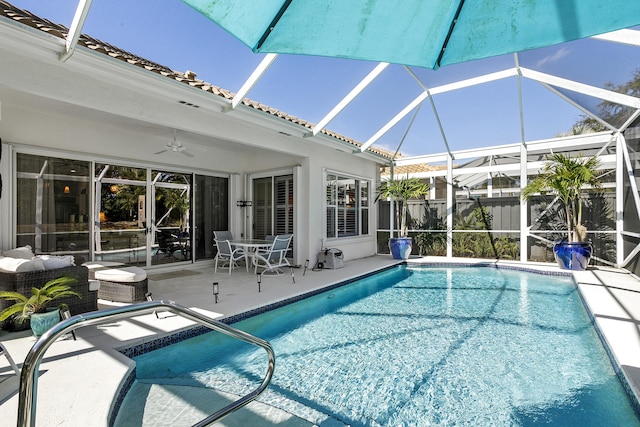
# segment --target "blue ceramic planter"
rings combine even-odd
[[[562,242],[554,244],[554,256],[560,268],[577,271],[586,269],[592,255],[592,246],[590,242]]]
[[[404,260],[409,258],[412,248],[412,237],[402,237],[400,238],[391,238],[389,241],[389,246],[391,254],[394,259],[400,259]]]
[[[31,328],[34,336],[37,338],[43,334],[49,329],[55,325],[60,321],[60,313],[58,309],[50,309],[43,313],[35,313],[31,314],[30,319]]]

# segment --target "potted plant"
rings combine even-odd
[[[0,312],[0,322],[10,318],[19,324],[29,320],[32,331],[36,338],[43,334],[47,330],[60,321],[60,317],[58,308],[48,311],[47,308],[51,302],[64,297],[74,296],[81,297],[78,293],[72,290],[71,285],[77,282],[76,278],[64,276],[47,282],[40,288],[32,288],[30,298],[18,292],[10,291],[6,291],[0,292],[0,298],[9,301],[14,301],[14,304],[6,308]]]
[[[591,242],[586,241],[586,228],[582,223],[582,204],[581,195],[584,187],[601,188],[601,183],[597,175],[600,163],[597,157],[580,157],[572,158],[568,155],[559,153],[548,156],[549,163],[545,165],[540,174],[525,187],[522,193],[522,199],[529,200],[536,194],[552,193],[563,203],[566,216],[568,238],[554,244],[554,255],[558,264],[561,268],[575,270],[585,270],[591,257],[592,249]]]
[[[406,178],[394,179],[393,177],[389,180],[381,183],[376,190],[377,194],[376,201],[383,199],[390,199],[394,201],[395,209],[396,227],[399,227],[399,237],[389,239],[389,245],[390,251],[394,259],[407,259],[411,253],[412,245],[412,239],[408,236],[407,217],[408,208],[407,203],[409,199],[421,197],[428,193],[430,188],[429,184],[422,182],[418,177],[409,178],[407,173]]]

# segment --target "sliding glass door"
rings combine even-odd
[[[95,255],[96,260],[120,262],[125,264],[146,266],[188,261],[192,261],[191,240],[191,209],[192,175],[165,171],[96,163],[96,198]]]
[[[18,153],[16,159],[16,241],[18,246],[30,245],[36,254],[73,254],[77,264],[90,260],[119,262],[127,265],[150,266],[172,263],[185,263],[214,258],[212,235],[214,230],[225,230],[229,228],[229,178],[225,176],[210,176],[139,167]]]
[[[148,243],[147,238],[148,229],[147,206],[147,169],[100,163],[96,163],[95,168],[94,255],[96,260],[116,262],[127,264],[145,266],[147,262]]]
[[[191,209],[192,191],[192,175],[157,170],[153,170],[151,174],[151,209],[150,224],[154,224],[150,238],[150,264],[154,265],[193,260],[192,241]]]
[[[203,175],[195,175],[195,191],[192,205],[194,212],[193,218],[194,224],[193,230],[194,250],[195,260],[211,259],[215,256],[213,236],[213,231],[220,230],[229,230],[229,181],[228,177],[207,176]]]

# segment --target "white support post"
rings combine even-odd
[[[447,226],[447,257],[450,258],[453,256],[453,207],[454,199],[453,176],[453,157],[450,153],[447,157]]]
[[[640,31],[628,29],[623,29],[591,37],[597,39],[613,42],[631,45],[636,46],[640,46]]]
[[[13,184],[17,178],[12,176],[13,165],[14,159],[13,146],[3,142],[0,136],[0,177],[3,177],[3,187],[0,191],[0,230],[4,230],[0,235],[0,247],[8,248],[15,247],[15,238],[16,234],[14,228],[15,206],[14,199]]]
[[[389,63],[381,62],[357,85],[322,119],[318,123],[312,130],[312,135],[314,136],[321,132],[324,127],[332,120],[362,92],[376,78],[386,69]]]
[[[429,199],[431,200],[435,200],[436,198],[436,178],[434,177],[430,177],[429,180],[430,186],[430,190]]]
[[[43,176],[47,169],[49,161],[45,160],[37,177],[36,192],[36,202],[35,223],[34,250],[35,254],[40,254],[42,251],[42,232],[43,210],[44,179]]]
[[[83,26],[92,3],[92,0],[80,0],[77,7],[72,23],[65,41],[65,50],[59,54],[59,60],[63,62],[67,60],[73,53],[78,40],[81,34]]]
[[[303,174],[302,166],[296,165],[293,169],[293,173],[294,185],[293,190],[294,192],[293,196],[294,204],[293,211],[294,209],[294,229],[293,231],[294,235],[292,244],[294,249],[294,259],[293,261],[295,265],[301,265],[303,260],[301,252],[302,226],[301,226],[304,222],[301,206],[302,208],[303,204],[300,200],[300,196],[304,193],[304,189],[302,186],[302,172]]]
[[[567,79],[521,67],[522,76],[533,80],[553,86],[562,88],[579,93],[602,99],[602,100],[627,106],[635,109],[640,108],[640,99],[633,96],[619,93],[606,89],[577,82]]]
[[[624,240],[623,236],[624,228],[624,174],[622,173],[624,166],[624,157],[628,155],[628,150],[626,146],[626,140],[622,134],[618,132],[616,140],[616,205],[615,209],[616,239],[616,265],[621,267],[624,263]],[[635,178],[631,169],[629,176],[630,181],[635,182]],[[636,201],[636,208],[638,208],[637,199]],[[633,193],[637,195],[637,189]]]
[[[395,214],[395,209],[394,202],[393,198],[391,198],[389,207],[390,211],[390,238],[394,238],[395,228],[395,223],[396,219]]]
[[[617,137],[622,139],[622,143],[618,144],[618,148],[622,148],[624,156],[624,161],[627,168],[627,174],[631,188],[634,201],[636,209],[638,213],[638,217],[640,218],[640,196],[638,192],[638,187],[636,181],[633,167],[631,163],[631,159],[628,150],[624,137],[620,134],[618,134]],[[622,214],[622,210],[620,210],[620,215]]]
[[[402,119],[425,100],[428,96],[428,92],[423,92],[419,95],[408,105],[399,113],[386,124],[364,143],[360,146],[360,151],[363,152],[379,139]]]
[[[525,263],[528,259],[528,239],[530,231],[530,227],[527,222],[528,202],[520,197],[520,260]],[[520,183],[521,195],[523,189],[527,186],[527,148],[525,144],[521,144],[520,163]]]
[[[253,72],[234,97],[231,104],[231,110],[235,109],[249,93],[269,68],[278,56],[278,54],[272,54],[267,54]]]

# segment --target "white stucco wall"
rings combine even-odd
[[[4,26],[0,24],[0,133],[5,149],[53,156],[112,162],[132,166],[141,165],[173,171],[228,175],[231,179],[230,213],[232,231],[241,232],[244,213],[234,203],[244,197],[246,177],[255,172],[283,169],[296,170],[297,187],[296,262],[302,264],[307,258],[313,266],[325,236],[324,201],[324,170],[328,169],[372,180],[372,192],[379,160],[370,155],[353,155],[353,146],[321,135],[310,138],[304,137],[308,129],[242,105],[237,111],[223,112],[229,101],[198,89],[80,47],[66,63],[57,59],[61,41],[36,31]],[[369,236],[326,241],[324,246],[341,248],[347,260],[375,254],[375,209],[371,206]],[[10,161],[3,156],[1,166],[5,187],[0,204],[0,249],[9,247],[13,238],[10,226],[13,216],[9,189],[14,183]],[[195,157],[186,157],[176,153],[153,154],[165,148],[166,143],[173,138],[173,129],[177,129],[178,138]],[[200,107],[185,106],[182,100]]]

